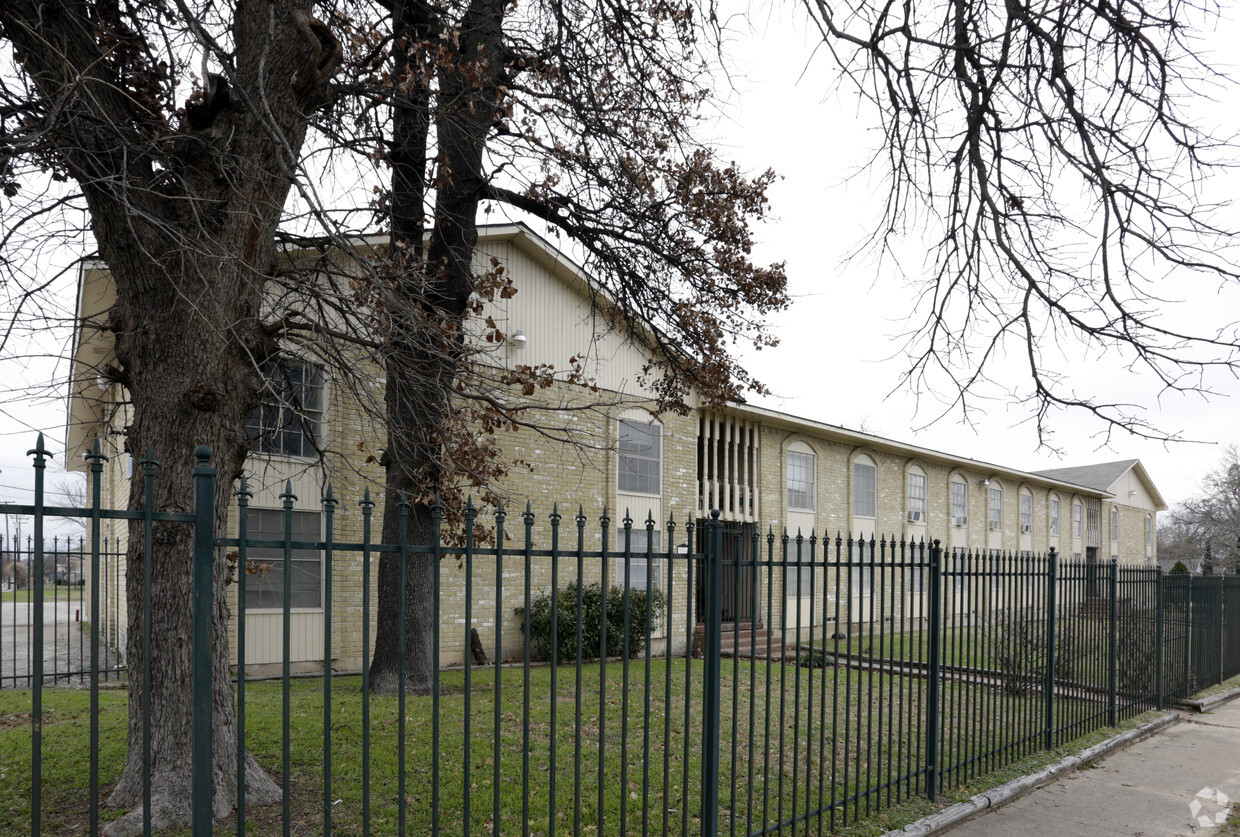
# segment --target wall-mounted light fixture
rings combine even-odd
[[[522,348],[527,342],[527,337],[523,330],[518,329],[513,334],[511,339],[513,343]]]
[[[979,486],[986,487],[990,485],[990,477],[986,477],[978,481]]]

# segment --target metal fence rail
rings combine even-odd
[[[101,794],[120,769],[99,759],[125,746],[126,724],[100,727],[101,686],[119,674],[107,650],[119,642],[117,613],[107,614],[124,557],[99,537],[102,518],[129,520],[133,542],[147,542],[155,521],[196,527],[198,591],[209,590],[213,555],[220,549],[237,553],[236,664],[245,673],[249,562],[261,557],[291,579],[295,555],[320,555],[325,613],[346,594],[334,585],[346,566],[361,576],[362,647],[372,648],[372,579],[380,557],[432,556],[436,608],[444,607],[445,572],[463,590],[461,614],[436,613],[432,643],[437,653],[474,626],[484,627],[497,664],[478,666],[467,652],[459,668],[435,669],[431,695],[372,696],[367,672],[348,677],[326,666],[314,684],[293,677],[291,585],[283,585],[281,675],[277,685],[235,681],[239,755],[248,750],[282,780],[280,810],[246,807],[244,777],[237,776],[238,810],[228,822],[212,825],[209,782],[195,783],[195,834],[307,829],[323,834],[628,833],[744,837],[834,830],[916,796],[930,796],[1026,757],[1240,674],[1240,580],[1163,576],[1158,569],[993,551],[945,550],[936,542],[764,533],[712,519],[659,523],[599,515],[467,510],[465,532],[481,519],[495,528],[494,544],[374,544],[370,498],[359,502],[360,541],[334,537],[344,505],[324,497],[322,540],[294,538],[292,495],[282,509],[283,536],[250,536],[243,485],[234,535],[212,532],[209,506],[190,514],[154,510],[156,467],[140,462],[148,500],[142,513],[100,508],[101,457],[93,459],[92,509],[45,508],[39,470],[34,506],[0,506],[0,511],[35,515],[35,534],[23,559],[29,564],[30,649],[57,643],[42,619],[60,605],[41,522],[48,517],[86,517],[89,536],[73,548],[87,582],[66,599],[91,618],[65,669],[31,651],[29,675],[0,669],[0,682],[28,690],[31,724],[0,735],[29,735],[29,833],[37,837],[60,792],[88,800],[70,831],[99,832]],[[70,676],[89,686],[89,719],[45,725],[46,700]],[[44,787],[44,773],[89,749],[89,769],[79,788]],[[211,775],[210,703],[195,716],[197,776]],[[195,662],[209,660],[210,624],[195,620]],[[214,474],[200,449],[197,497],[212,497]],[[333,660],[340,649],[328,618],[322,644],[323,660]],[[210,696],[210,667],[195,667],[195,693]],[[151,673],[127,672],[140,695]],[[17,637],[0,619],[0,648]],[[145,636],[152,630],[148,606],[140,614]],[[135,746],[151,740],[147,720]]]

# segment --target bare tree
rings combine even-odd
[[[1228,311],[1188,326],[1171,310],[1184,278],[1201,275],[1231,294],[1240,276],[1235,266],[1236,232],[1202,196],[1202,180],[1232,163],[1234,146],[1211,136],[1202,126],[1209,109],[1208,95],[1231,84],[1203,60],[1198,39],[1219,8],[1213,3],[1113,3],[1106,0],[954,0],[892,4],[857,0],[806,0],[805,5],[842,77],[871,105],[883,128],[883,143],[872,164],[888,174],[888,193],[875,243],[886,249],[910,232],[934,239],[935,260],[913,311],[906,382],[921,394],[949,392],[943,401],[966,416],[970,405],[986,395],[1025,400],[1044,444],[1050,442],[1051,418],[1064,408],[1085,410],[1106,427],[1157,439],[1177,436],[1148,411],[1155,397],[1169,392],[1210,395],[1212,383],[1240,372],[1239,331]],[[1125,403],[1077,378],[1101,361],[1125,376],[1135,371],[1151,384],[1144,402]],[[1022,358],[1024,376],[1019,387],[993,377],[1003,356]]]
[[[5,212],[7,249],[57,229],[54,220],[80,210],[110,272],[117,297],[105,321],[81,325],[108,333],[115,340],[115,362],[97,373],[126,388],[133,412],[125,443],[140,465],[157,460],[161,470],[155,501],[160,509],[188,509],[194,446],[208,444],[222,477],[217,484],[217,526],[225,526],[232,479],[241,472],[247,449],[242,433],[260,387],[259,364],[275,352],[279,331],[263,321],[263,287],[276,268],[276,227],[295,176],[308,122],[327,99],[327,83],[341,59],[340,43],[329,28],[311,17],[309,1],[143,4],[14,0],[0,4],[0,167],[7,199],[21,214]],[[109,835],[141,832],[143,767],[152,777],[151,819],[156,830],[187,821],[191,786],[189,657],[191,534],[184,526],[158,525],[152,571],[151,688],[135,675],[129,685],[129,746],[124,770],[108,804],[138,807],[106,828]],[[234,707],[228,658],[228,609],[223,555],[217,559],[213,607],[215,810],[221,816],[234,807],[237,769]],[[5,284],[16,292],[3,343],[23,320],[38,313],[39,291],[47,282],[35,261],[7,259]],[[276,783],[248,757],[244,768],[250,801],[258,804],[280,798]],[[143,584],[142,537],[133,536],[127,562],[128,601],[139,603]],[[141,606],[130,607],[127,660],[135,673],[143,669]],[[141,716],[148,707],[152,717],[151,760],[144,765]],[[129,506],[142,506],[142,481],[134,479]],[[192,89],[187,80],[191,66],[204,68]]]
[[[370,304],[386,318],[381,358],[386,368],[387,484],[384,536],[397,537],[397,498],[411,497],[410,533],[429,540],[436,495],[453,511],[463,503],[460,486],[487,487],[506,466],[488,440],[478,443],[476,428],[528,424],[528,409],[494,400],[485,360],[469,355],[464,320],[480,310],[479,300],[515,290],[496,270],[477,272],[473,262],[480,208],[502,205],[544,224],[582,252],[596,285],[595,305],[606,322],[644,339],[653,360],[648,375],[654,410],[683,409],[690,389],[713,404],[736,398],[753,383],[735,361],[729,343],[744,338],[761,346],[773,342],[760,328],[764,315],[785,305],[783,267],[752,264],[749,224],[764,213],[770,172],[751,179],[724,162],[697,135],[714,86],[716,34],[696,0],[583,3],[546,0],[516,6],[504,0],[432,3],[398,0],[391,4],[390,83],[378,89],[392,125],[382,157],[391,168],[390,215],[392,247]],[[434,669],[432,575],[428,555],[411,558],[402,593],[396,559],[384,556],[380,565],[378,628],[370,681],[378,692],[398,690],[398,630],[402,594],[408,619],[405,688],[428,691]],[[520,367],[505,373],[500,384],[526,394],[554,383],[592,387],[579,366],[563,370]]]
[[[1240,448],[1231,445],[1226,448],[1218,467],[1206,475],[1202,484],[1203,494],[1185,501],[1169,515],[1169,520],[1159,530],[1159,556],[1169,558],[1173,555],[1163,555],[1164,543],[1173,551],[1174,557],[1186,562],[1201,561],[1209,549],[1215,567],[1225,573],[1240,573]]]

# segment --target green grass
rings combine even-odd
[[[572,667],[561,666],[553,689],[550,667],[531,667],[528,709],[522,667],[500,668],[499,734],[495,736],[495,668],[477,669],[467,692],[462,671],[444,672],[442,683],[439,773],[439,825],[447,833],[486,834],[497,810],[502,834],[545,834],[553,811],[559,833],[572,834],[579,816],[582,833],[640,833],[644,824],[652,834],[697,827],[701,795],[702,661],[653,659],[647,671],[644,661],[621,662],[607,662],[603,689],[599,664],[583,666],[580,694]],[[722,830],[749,833],[919,769],[924,760],[925,680],[840,668],[816,669],[759,662],[724,660],[719,788]],[[1019,757],[1036,757],[1037,740],[1014,744],[1039,728],[1040,697],[1006,694],[989,684],[946,682],[942,762],[965,765],[946,777],[962,785]],[[87,817],[88,692],[71,690],[46,690],[42,773],[44,834],[81,834]],[[301,679],[291,682],[291,790],[295,834],[320,832],[324,781],[322,680]],[[341,834],[361,833],[361,679],[341,676],[332,680],[332,826]],[[0,809],[14,823],[30,821],[30,692],[0,692]],[[394,698],[372,698],[370,813],[374,834],[395,834],[398,814],[398,705]],[[406,829],[409,834],[430,833],[432,750],[431,699],[407,699]],[[930,810],[918,782],[897,782],[839,807],[826,825],[860,835],[917,817]],[[263,767],[278,777],[281,767],[281,683],[247,683],[247,745]],[[126,702],[123,690],[100,694],[100,761],[103,792],[115,783],[123,764]],[[279,805],[247,813],[253,834],[272,833],[279,824]],[[574,791],[578,696],[581,702],[580,797]],[[1005,758],[983,756],[985,750],[1012,743]],[[526,780],[529,788],[529,826],[521,823]],[[553,751],[557,784],[554,800],[549,792]],[[467,695],[471,754],[465,760]],[[496,756],[499,764],[498,807],[494,805]],[[472,808],[465,828],[466,787]],[[233,833],[225,821],[216,833]],[[1063,699],[1065,714],[1076,710]]]
[[[1198,699],[1224,693],[1229,692],[1240,687],[1240,675],[1237,676],[1197,693],[1193,697]]]
[[[83,594],[84,588],[76,586],[61,586],[57,587],[49,584],[44,589],[44,602],[50,602],[54,601],[65,602],[70,601],[74,602],[85,601]],[[7,590],[0,593],[0,602],[23,602],[32,601],[34,596],[33,587],[20,590]]]

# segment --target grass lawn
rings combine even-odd
[[[54,586],[49,584],[44,587],[44,602],[76,602],[87,601],[84,597],[84,588],[77,586]],[[24,602],[33,601],[34,591],[32,587],[19,590],[6,590],[0,593],[0,602]]]
[[[438,737],[439,824],[445,834],[487,834],[496,815],[503,835],[548,834],[553,817],[558,833],[610,834],[695,832],[700,812],[702,751],[702,661],[656,659],[640,661],[585,664],[578,691],[575,667],[560,666],[554,686],[549,666],[530,668],[528,693],[522,667],[500,668],[497,728],[495,668],[476,669],[468,690],[461,670],[443,673]],[[829,828],[852,830],[890,822],[891,811],[925,809],[920,773],[925,756],[925,680],[838,668],[813,669],[775,663],[724,660],[719,789],[721,831],[748,835],[835,802],[837,811],[823,822]],[[369,809],[373,834],[397,833],[400,740],[396,698],[371,698],[369,798],[362,789],[362,696],[358,677],[339,677],[331,684],[331,826],[342,835],[362,833],[362,810]],[[1035,752],[1039,697],[1008,696],[984,683],[944,683],[943,762],[953,785]],[[80,690],[45,690],[42,775],[44,835],[82,834],[87,817],[88,692]],[[322,833],[324,781],[322,680],[292,681],[291,748],[293,834]],[[11,823],[30,822],[30,691],[0,691],[0,810]],[[435,771],[431,698],[406,699],[405,829],[411,835],[431,833]],[[251,681],[246,688],[247,744],[263,768],[281,775],[281,683]],[[104,793],[118,779],[123,760],[126,696],[122,689],[100,693],[100,763]],[[248,812],[249,832],[265,835],[279,829],[279,805]],[[236,824],[222,823],[216,833],[233,833]]]

